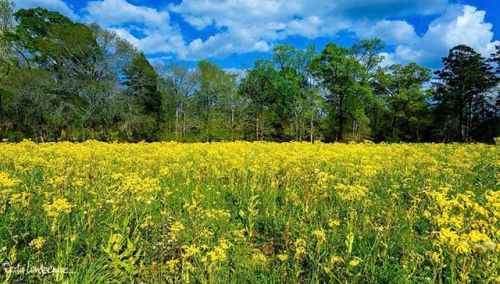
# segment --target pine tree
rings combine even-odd
[[[491,115],[492,108],[495,108],[490,92],[496,81],[492,66],[488,64],[487,60],[470,47],[465,45],[458,45],[450,50],[449,55],[443,59],[444,68],[435,72],[437,76],[437,81],[434,85],[435,89],[434,99],[435,103],[435,122],[439,129],[438,137],[445,141],[452,141],[469,142],[477,140],[482,140],[486,137],[481,137],[477,134],[480,130],[487,117]]]

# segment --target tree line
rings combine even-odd
[[[40,8],[19,10],[14,13],[10,1],[0,0],[0,138],[15,141],[30,139],[37,141],[82,141],[88,139],[108,141],[230,141],[234,140],[297,141],[357,141],[366,139],[376,141],[405,142],[490,142],[500,134],[500,101],[499,97],[500,47],[487,59],[468,46],[459,45],[451,49],[443,61],[443,68],[434,72],[416,64],[381,66],[384,43],[378,39],[361,40],[348,48],[331,43],[318,53],[313,46],[301,51],[289,45],[275,45],[271,59],[260,59],[242,75],[228,72],[211,62],[202,59],[194,69],[180,64],[154,65],[130,43],[96,24],[77,23],[59,13]]]

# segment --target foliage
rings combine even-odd
[[[499,82],[493,71],[493,67],[479,54],[470,47],[465,45],[458,45],[450,50],[449,55],[443,59],[444,68],[435,72],[439,80],[435,83],[436,89],[434,96],[436,102],[435,113],[437,122],[440,126],[438,136],[445,141],[454,141],[469,142],[473,140],[490,140],[498,134],[499,129],[498,104],[497,106],[498,92],[491,92],[492,88]],[[492,127],[487,127],[488,123]]]
[[[426,135],[425,131],[428,129],[430,120],[429,105],[429,96],[422,86],[431,79],[430,70],[412,63],[405,66],[401,65],[392,65],[383,69],[379,69],[375,77],[376,79],[373,84],[375,92],[383,100],[383,104],[386,108],[382,110],[382,114],[378,117],[378,121],[375,135],[377,141],[396,141],[400,140],[411,141],[421,141]]]
[[[331,139],[338,141],[344,141],[345,128],[348,119],[355,120],[363,120],[364,116],[363,106],[362,102],[370,96],[371,92],[363,82],[358,79],[365,73],[362,63],[352,56],[352,50],[341,47],[334,44],[330,43],[314,61],[311,67],[315,76],[325,87],[328,91],[327,99],[330,105],[329,111],[331,116],[331,121],[333,128]]]
[[[135,105],[137,111],[136,115],[143,116],[148,123],[139,128],[136,129],[132,135],[134,140],[140,140],[141,138],[150,141],[155,141],[155,134],[159,132],[161,113],[161,104],[162,102],[161,95],[158,89],[159,79],[158,75],[142,52],[134,55],[129,65],[123,70],[124,76],[124,84],[127,88],[125,94],[129,99],[130,104]]]

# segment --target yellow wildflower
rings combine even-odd
[[[29,246],[38,250],[42,249],[46,242],[46,240],[42,237],[38,237],[34,239],[29,243]]]
[[[331,228],[335,227],[340,225],[340,221],[336,219],[330,219],[328,222],[328,226]]]
[[[267,257],[261,252],[259,251],[255,251],[252,255],[252,259],[254,263],[261,265],[267,265],[268,261]]]
[[[326,240],[326,234],[324,230],[322,229],[317,229],[319,230],[314,230],[312,233],[315,238],[316,238],[319,243],[321,243]]]
[[[182,247],[184,252],[183,251],[183,255],[182,253],[183,258],[189,258],[197,255],[200,251],[200,249],[195,245],[191,245],[189,246],[184,246]]]
[[[171,259],[166,262],[166,265],[170,273],[174,273],[177,272],[177,268],[180,262],[178,259]]]
[[[443,242],[454,242],[458,240],[459,238],[458,234],[451,230],[447,228],[442,228],[439,232],[439,239]]]
[[[70,213],[73,206],[69,204],[67,200],[64,198],[59,198],[55,200],[54,200],[52,204],[47,204],[43,206],[44,209],[49,217],[57,218],[61,215]]]
[[[469,252],[470,251],[470,247],[468,243],[465,241],[460,241],[452,243],[453,248],[456,253],[461,254],[465,254]]]
[[[181,222],[177,221],[170,226],[170,236],[173,241],[174,239],[174,241],[179,239],[183,230],[185,229],[184,225]]]
[[[486,242],[490,241],[490,238],[485,234],[476,230],[473,230],[468,233],[467,237],[470,241],[474,243],[481,242]]]
[[[6,172],[0,171],[0,187],[4,187],[6,188],[13,187],[20,183],[20,180],[9,177],[11,176]]]
[[[296,240],[294,244],[295,248],[295,253],[294,258],[297,259],[301,259],[306,253],[306,241],[300,238]]]
[[[278,254],[277,257],[280,261],[286,261],[288,258],[288,254]]]
[[[359,258],[356,257],[354,258],[353,259],[349,261],[348,266],[353,267],[357,266],[362,260]]]

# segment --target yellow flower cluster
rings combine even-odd
[[[184,231],[185,227],[181,222],[177,221],[173,223],[170,228],[170,236],[171,240],[176,241],[180,239],[181,237],[182,232]]]
[[[39,250],[43,248],[46,242],[46,239],[42,237],[37,237],[39,238],[36,238],[31,241],[30,240],[29,246],[37,250]]]
[[[307,251],[306,246],[307,242],[303,239],[299,238],[294,243],[295,253],[294,258],[297,260],[299,260],[305,256]]]
[[[367,194],[368,190],[368,188],[364,186],[360,185],[352,185],[338,184],[335,188],[339,193],[339,195],[343,200],[348,201],[352,201],[361,199]]]
[[[13,187],[20,183],[21,182],[17,179],[9,177],[11,176],[6,172],[0,171],[0,188],[8,188]]]
[[[12,259],[15,254],[48,260],[52,257],[69,261],[68,267],[86,267],[89,259],[103,265],[106,274],[110,267],[118,282],[142,281],[182,283],[251,282],[283,280],[288,283],[307,282],[384,282],[387,275],[410,282],[496,282],[500,248],[500,146],[477,144],[353,144],[236,142],[179,144],[171,142],[127,144],[90,141],[83,143],[34,143],[26,141],[18,144],[0,144],[0,215],[5,236],[0,243],[0,259]],[[29,232],[17,233],[23,224],[30,224]],[[94,250],[99,243],[103,250]],[[68,279],[69,284],[80,279]]]
[[[49,217],[57,218],[61,215],[68,214],[70,213],[73,206],[69,204],[67,200],[64,198],[58,198],[51,203],[52,204],[47,204],[43,206],[44,209]]]
[[[323,229],[313,230],[312,234],[317,240],[320,243],[324,242],[326,239],[326,234],[324,230]]]
[[[500,232],[497,225],[499,220],[500,191],[486,191],[483,197],[485,201],[479,201],[475,193],[471,191],[467,191],[460,193],[454,193],[450,186],[444,186],[436,190],[427,193],[434,202],[424,213],[424,216],[434,223],[439,230],[437,233],[437,244],[448,246],[455,254],[468,254],[472,252],[480,253],[490,251],[495,251],[497,245],[492,240],[490,236],[495,237],[499,236]]]

